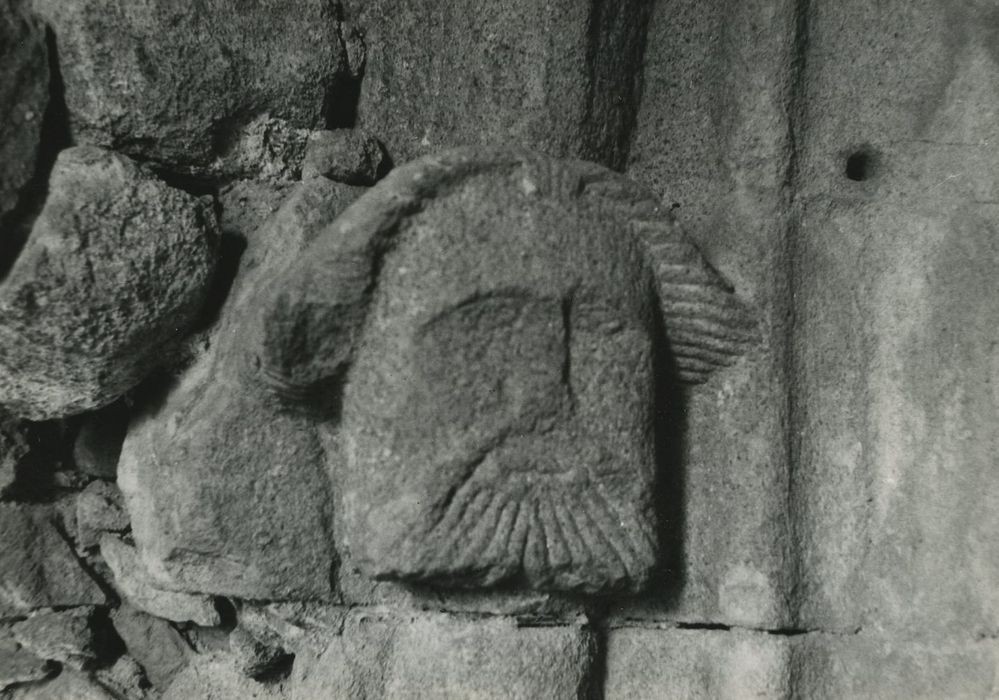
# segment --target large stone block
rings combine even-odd
[[[123,156],[93,147],[74,147],[60,153],[49,181],[49,194],[23,250],[0,285],[0,403],[14,413],[38,420],[64,416],[109,404],[161,364],[168,362],[201,312],[210,286],[218,244],[217,224],[210,203],[168,186]]]
[[[801,625],[826,629],[889,629],[905,634],[995,635],[999,624],[999,477],[995,467],[999,398],[995,390],[999,328],[999,206],[999,125],[991,116],[999,106],[994,9],[979,4],[894,1],[875,5],[856,0],[831,6],[815,5],[809,17],[809,53],[802,109],[799,193],[802,208],[795,250],[798,283],[795,296],[797,401],[794,450],[799,455],[794,490],[802,576]]]
[[[282,4],[258,0],[236,3],[218,0],[189,5],[162,0],[141,3],[97,0],[67,3],[57,0],[35,0],[36,7],[54,28],[60,56],[67,103],[75,138],[183,170],[211,175],[243,164],[236,151],[254,142],[252,122],[265,116],[286,121],[291,127],[314,128],[325,127],[329,111],[340,101],[352,99],[348,91],[337,87],[350,73],[335,4],[317,0],[298,2],[292,12]]]
[[[791,698],[790,647],[788,639],[755,632],[732,630],[684,630],[664,628],[611,629],[607,637],[606,682],[603,696],[608,700],[651,700],[657,698],[674,698],[714,700],[735,700],[743,698]]]
[[[4,217],[17,206],[22,189],[34,175],[41,137],[43,121],[49,98],[49,70],[44,25],[28,11],[30,3],[25,0],[3,0],[0,4],[0,65],[3,69],[0,79],[0,179],[0,225],[5,225]],[[0,239],[9,233],[5,226],[0,232]]]
[[[249,320],[258,311],[260,296],[288,262],[328,225],[355,195],[357,190],[318,177],[298,187],[277,213],[250,237],[240,259],[240,270],[210,339],[210,346],[166,393],[146,407],[130,428],[121,453],[118,473],[143,566],[162,588],[261,599],[329,599],[333,594],[334,547],[330,530],[332,503],[322,450],[312,417],[290,410],[257,383],[244,380],[251,369],[244,364]]]
[[[732,364],[756,339],[753,317],[642,187],[594,164],[552,159],[520,150],[458,149],[401,166],[347,211],[289,269],[264,306],[260,338],[249,361],[278,396],[305,405],[316,395],[337,408],[324,424],[343,448],[329,459],[344,508],[344,542],[355,562],[368,576],[460,587],[513,583],[526,588],[595,592],[642,589],[657,561],[658,524],[654,511],[656,471],[675,466],[660,463],[652,416],[661,397],[656,382],[668,341],[677,381],[702,382],[711,370]]]
[[[424,0],[400,4],[386,0],[371,1],[346,1],[346,17],[363,31],[367,57],[357,112],[358,123],[382,139],[396,164],[451,146],[517,144],[559,157],[580,157],[620,168],[624,163],[640,89],[640,68],[649,3],[641,0],[608,3],[526,0],[484,5],[474,0],[447,2]]]
[[[786,175],[792,145],[788,107],[791,66],[795,65],[795,5],[791,0],[732,0],[706,3],[699,0],[664,0],[653,3],[644,63],[643,92],[626,173],[650,185],[709,260],[759,311],[764,341],[744,362],[692,389],[658,419],[672,437],[670,455],[677,467],[667,474],[661,511],[669,520],[666,548],[666,574],[651,583],[648,597],[615,605],[613,611],[627,618],[639,617],[769,627],[787,626],[793,615],[793,544],[788,506],[788,477],[792,467],[787,450],[788,391],[785,350],[788,276],[786,241],[790,216]]]
[[[384,698],[500,698],[511,699],[558,698],[586,698],[594,690],[591,672],[595,646],[591,633],[581,626],[521,627],[511,618],[465,619],[440,615],[425,617],[393,619],[357,609],[346,621],[341,635],[333,637],[324,651],[314,656],[299,653],[292,677],[292,697],[298,700],[333,697]]]

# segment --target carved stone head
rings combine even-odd
[[[337,427],[345,461],[341,490],[346,545],[354,562],[371,576],[465,586],[511,583],[537,589],[597,591],[642,588],[656,563],[654,356],[664,320],[662,292],[689,297],[673,306],[681,327],[677,363],[687,379],[695,379],[752,336],[743,312],[718,277],[660,213],[655,198],[632,183],[598,166],[513,151],[461,150],[401,167],[347,211],[276,291],[264,317],[255,363],[276,389],[297,400],[318,393],[343,393]],[[708,309],[730,315],[733,323],[710,321]],[[663,264],[677,267],[664,285]]]

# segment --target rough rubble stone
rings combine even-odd
[[[98,585],[84,570],[75,556],[70,544],[60,532],[66,532],[54,506],[0,503],[0,574],[2,581],[0,588],[0,617],[22,615],[38,608],[103,604],[105,597]]]
[[[121,400],[105,408],[85,416],[82,421],[73,445],[73,458],[77,469],[87,475],[112,480],[116,477],[117,464],[122,442],[126,433],[129,416],[128,406]]]
[[[129,655],[140,665],[149,681],[154,687],[162,690],[166,689],[178,673],[189,664],[192,653],[180,632],[169,622],[145,613],[126,602],[113,611],[111,617],[115,630],[124,643]]]
[[[9,696],[5,696],[4,700],[120,700],[107,689],[89,675],[69,669],[64,669],[58,676],[45,682],[28,684],[11,689]]]
[[[196,698],[203,700],[282,700],[289,697],[285,684],[281,681],[265,684],[257,682],[241,674],[227,655],[215,653],[197,656],[174,680],[168,689],[162,694],[162,700],[189,700]]]
[[[211,597],[159,589],[140,562],[136,549],[117,537],[105,534],[100,541],[101,555],[113,573],[115,583],[125,599],[139,609],[154,615],[178,622],[191,621],[208,627],[220,623],[220,617]]]
[[[586,698],[591,690],[591,668],[595,647],[591,634],[581,626],[549,627],[521,627],[511,618],[461,619],[442,615],[396,620],[357,610],[350,615],[341,635],[328,640],[328,647],[316,656],[298,654],[291,680],[294,700],[334,697],[393,698],[499,698],[514,699],[553,698]]]
[[[57,663],[41,658],[22,648],[16,641],[6,636],[7,630],[0,630],[0,692],[14,685],[38,682],[46,679],[58,672],[59,668]]]
[[[301,172],[302,179],[320,176],[348,184],[369,186],[375,184],[388,165],[383,147],[375,138],[362,130],[350,129],[327,130],[310,133]]]
[[[245,381],[245,320],[258,311],[260,293],[278,276],[278,272],[352,200],[357,190],[318,178],[302,184],[276,214],[252,236],[240,261],[240,270],[216,328],[212,349],[200,357],[162,402],[152,407],[132,425],[122,451],[118,475],[144,565],[155,568],[154,576],[162,587],[255,599],[331,599],[334,555],[330,526],[332,502],[321,448],[311,416],[289,411],[258,383]]]
[[[249,678],[259,678],[274,671],[289,659],[289,655],[282,645],[282,640],[275,632],[261,633],[257,631],[251,631],[243,626],[239,626],[229,634],[229,648],[238,671]]]
[[[101,534],[105,532],[121,532],[128,529],[130,524],[128,516],[124,509],[123,497],[117,486],[112,483],[98,480],[89,484],[76,498],[77,512],[76,519],[77,547],[81,549],[89,548],[99,544]]]
[[[479,586],[513,582],[529,588],[596,592],[644,587],[656,562],[658,526],[655,516],[656,433],[650,428],[657,398],[655,366],[664,351],[659,328],[664,324],[681,380],[701,382],[712,369],[730,364],[756,339],[751,316],[643,188],[601,167],[514,150],[458,149],[399,167],[348,210],[290,268],[264,307],[250,363],[276,394],[303,405],[314,395],[339,406],[342,390],[342,454],[329,457],[343,502],[345,547],[366,575],[451,586]],[[341,431],[341,425],[328,420],[326,430]]]
[[[49,99],[49,69],[44,26],[41,21],[29,12],[30,3],[26,0],[1,0],[0,5],[0,66],[4,67],[0,80],[0,181],[0,226],[4,225],[4,218],[18,203],[20,191],[35,173],[36,159],[39,150],[43,120]],[[0,239],[10,232],[0,229]]]
[[[391,0],[346,0],[345,15],[364,31],[367,56],[357,109],[357,124],[380,137],[394,161],[400,164],[421,155],[458,145],[520,145],[560,157],[581,157],[619,168],[624,165],[640,89],[642,52],[650,4],[642,0],[603,3],[539,0],[520,0],[484,4],[476,0],[421,0],[400,4]]]
[[[0,410],[0,497],[6,496],[17,487],[18,477],[31,467],[29,463],[31,450],[28,433],[29,428],[27,423],[16,419]]]
[[[89,410],[112,402],[157,366],[168,361],[199,314],[209,289],[218,245],[216,222],[209,203],[167,186],[123,156],[92,147],[74,147],[60,153],[49,181],[50,193],[23,250],[0,287],[0,402],[13,413],[38,420]]]
[[[94,679],[107,689],[120,700],[155,700],[158,696],[155,690],[151,688],[142,667],[132,658],[127,655],[122,655],[109,667],[96,670],[93,674]]]
[[[24,620],[14,623],[11,628],[12,635],[19,644],[41,658],[57,661],[78,670],[93,666],[103,654],[102,646],[106,641],[100,629],[104,613],[92,606],[82,606],[66,610],[47,610],[36,612]]]
[[[73,132],[78,139],[197,174],[216,174],[225,169],[225,160],[239,148],[240,132],[255,119],[270,117],[287,121],[291,127],[312,129],[325,126],[330,106],[346,98],[339,86],[348,70],[336,5],[322,0],[304,0],[291,11],[284,5],[258,0],[237,3],[215,0],[191,5],[164,0],[136,4],[125,0],[90,0],[68,3],[58,0],[34,0],[39,12],[52,24],[57,40]]]

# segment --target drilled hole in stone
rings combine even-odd
[[[847,178],[853,181],[864,181],[870,178],[873,172],[875,158],[873,154],[866,150],[858,150],[847,156],[845,166],[845,174]]]

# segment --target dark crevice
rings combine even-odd
[[[604,700],[608,674],[607,661],[607,629],[594,629],[592,635],[592,662],[585,677],[584,686],[578,696],[587,700]]]
[[[221,233],[216,266],[211,285],[202,308],[201,317],[189,334],[195,333],[209,329],[219,321],[223,309],[227,301],[240,268],[242,257],[247,249],[247,242],[244,237],[230,232]]]
[[[48,180],[59,152],[72,145],[69,116],[65,100],[65,88],[59,64],[56,38],[51,28],[46,28],[46,40],[48,55],[49,79],[49,97],[42,123],[35,169],[33,176],[21,191],[18,202],[14,209],[0,218],[0,283],[7,276],[20,254],[30,235],[32,226],[43,206],[48,193]]]
[[[343,52],[345,65],[336,73],[327,90],[323,112],[327,129],[352,128],[356,126],[363,79],[365,70],[366,52],[363,32],[345,21],[343,5],[339,2],[334,5],[334,14],[340,41],[340,47]]]
[[[676,624],[676,629],[692,630],[729,631],[733,629],[731,625],[720,623],[696,622],[681,622]]]
[[[861,182],[872,178],[876,173],[879,158],[877,153],[870,146],[863,146],[847,154],[844,159],[844,166],[843,171],[846,178],[852,181]]]
[[[649,25],[654,3],[650,0],[590,0],[590,11],[588,21],[586,59],[589,94],[584,126],[584,139],[582,157],[601,163],[614,170],[623,172],[627,166],[630,151],[634,140],[643,89],[643,71]]]
[[[779,296],[783,300],[784,322],[782,333],[785,405],[784,454],[786,475],[785,490],[785,513],[787,533],[783,554],[785,562],[784,606],[787,621],[800,620],[800,591],[803,584],[804,572],[798,544],[802,537],[799,527],[803,499],[798,491],[797,469],[802,452],[801,440],[803,426],[797,392],[797,378],[800,374],[800,359],[796,351],[797,309],[795,305],[799,284],[796,261],[800,259],[801,214],[797,196],[798,183],[801,177],[804,131],[807,120],[807,60],[809,45],[809,21],[812,0],[795,0],[788,86],[785,98],[789,152],[783,185],[789,213],[782,243],[782,263],[785,270],[784,288]]]

